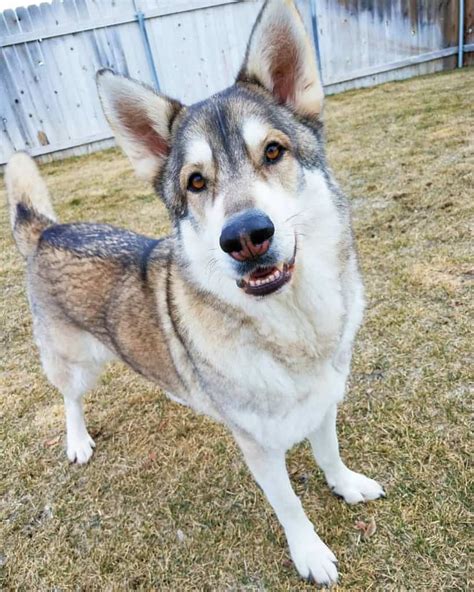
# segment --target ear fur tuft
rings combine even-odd
[[[151,182],[157,176],[169,153],[172,123],[182,106],[179,102],[157,93],[148,87],[125,77],[114,74],[111,70],[103,69],[98,72],[96,76],[97,87],[105,115],[115,135],[117,141],[129,158],[138,176]]]
[[[324,95],[312,44],[305,29],[301,16],[292,0],[267,0],[262,9],[251,33],[243,66],[237,78],[237,82],[257,83],[273,94],[280,103],[287,105],[300,115],[311,117],[321,115]]]

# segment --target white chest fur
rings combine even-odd
[[[222,420],[251,434],[262,443],[288,448],[305,437],[318,426],[329,406],[343,397],[346,374],[335,369],[332,362],[342,336],[346,318],[338,268],[334,261],[316,265],[302,253],[291,285],[281,293],[272,298],[255,301],[248,322],[229,319],[203,332],[200,317],[194,316],[188,320],[195,347],[206,360],[231,386],[232,392],[219,393],[218,385],[210,397],[216,400]]]
[[[332,362],[342,334],[345,313],[338,278],[327,270],[318,274],[312,265],[311,274],[303,268],[304,262],[300,261],[300,275],[295,276],[293,289],[267,306],[261,317],[254,335],[243,332],[238,348],[239,362],[237,366],[235,349],[233,357],[234,364],[225,364],[232,374],[233,381],[252,395],[252,405],[227,406],[227,411],[240,428],[249,432],[262,443],[288,448],[305,437],[318,426],[329,406],[343,397],[345,376],[335,369]]]

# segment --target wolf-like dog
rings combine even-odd
[[[252,31],[243,65],[233,86],[200,103],[188,107],[127,78],[102,69],[96,78],[104,111],[117,140],[140,176],[151,182],[168,209],[173,226],[172,236],[157,240],[104,224],[58,224],[46,187],[33,161],[25,153],[14,155],[7,167],[6,179],[14,238],[27,263],[27,283],[35,336],[45,374],[64,396],[69,461],[86,463],[95,445],[86,428],[81,399],[94,385],[106,361],[118,357],[142,375],[156,382],[171,398],[224,423],[235,437],[249,468],[268,499],[284,529],[293,561],[301,577],[329,586],[337,580],[336,558],[316,533],[290,483],[285,464],[285,451],[307,437],[329,486],[348,503],[374,500],[384,494],[379,483],[347,468],[340,457],[336,429],[337,406],[344,397],[354,338],[362,318],[364,299],[347,202],[325,161],[322,118],[323,92],[313,49],[293,0],[266,1]]]

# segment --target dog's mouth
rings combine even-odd
[[[255,296],[265,296],[274,293],[290,281],[294,271],[295,265],[296,251],[291,260],[287,262],[269,267],[258,267],[253,271],[237,281],[237,286],[242,289],[245,293]]]

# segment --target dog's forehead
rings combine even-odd
[[[270,128],[270,122],[254,115],[248,115],[243,119],[242,126],[242,134],[246,145],[252,148],[260,146],[267,136]]]
[[[185,151],[184,158],[185,162],[192,163],[192,162],[197,163],[206,164],[212,162],[213,158],[212,147],[204,135],[195,132],[185,143]]]
[[[189,108],[187,116],[183,122],[180,133],[182,144],[182,155],[185,161],[189,162],[194,161],[204,162],[212,160],[220,161],[221,165],[234,166],[246,156],[246,148],[262,141],[271,126],[267,111],[258,101],[241,93],[235,92],[225,92],[214,96],[203,102]]]

